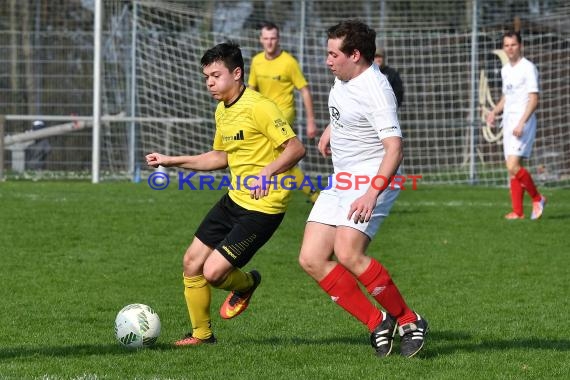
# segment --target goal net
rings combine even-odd
[[[518,18],[524,42],[524,54],[539,68],[541,89],[536,143],[529,166],[539,181],[556,185],[567,184],[570,177],[570,153],[567,109],[570,105],[568,54],[570,8],[565,1],[504,1],[484,0],[473,2],[445,0],[424,1],[420,0],[337,1],[305,0],[283,2],[274,0],[228,1],[126,1],[109,0],[104,2],[103,89],[103,114],[126,114],[131,121],[105,123],[103,150],[109,151],[114,163],[112,172],[130,176],[134,167],[144,167],[144,155],[152,151],[174,154],[196,154],[211,149],[214,126],[213,115],[216,103],[207,92],[201,70],[200,59],[205,50],[228,39],[238,42],[245,58],[246,80],[251,58],[260,50],[258,26],[266,19],[275,22],[281,27],[281,46],[298,58],[311,88],[318,127],[322,130],[328,123],[327,97],[333,77],[326,66],[326,29],[344,18],[359,18],[377,30],[377,44],[385,49],[387,63],[399,71],[404,84],[405,93],[399,116],[405,139],[404,172],[421,176],[424,183],[475,183],[504,186],[507,182],[499,128],[484,128],[484,116],[500,97],[501,35]],[[319,156],[315,142],[304,137],[305,115],[300,98],[297,93],[297,121],[295,127],[308,149],[302,166],[309,175],[327,175],[331,169],[330,160]],[[50,111],[68,115],[68,110],[61,112],[54,106]]]
[[[508,22],[491,19],[481,21],[475,35],[468,22],[473,16],[462,2],[438,1],[429,3],[411,2],[409,9],[397,1],[344,3],[319,1],[305,2],[217,2],[196,4],[140,2],[136,16],[137,24],[138,112],[141,116],[190,118],[193,122],[163,125],[147,124],[141,130],[141,147],[143,151],[159,150],[174,154],[194,154],[211,148],[213,131],[212,116],[215,103],[206,92],[199,64],[200,57],[206,49],[227,39],[233,39],[242,46],[247,73],[251,57],[260,50],[257,27],[262,20],[271,19],[281,24],[281,46],[299,58],[313,94],[318,125],[322,128],[328,123],[327,96],[333,78],[326,66],[326,28],[344,18],[361,17],[378,31],[378,44],[386,48],[388,65],[397,69],[403,78],[405,90],[404,102],[399,112],[406,143],[404,169],[408,174],[422,175],[424,181],[449,183],[472,182],[506,184],[500,130],[483,128],[485,114],[500,97],[501,35]],[[539,125],[532,163],[540,181],[556,181],[568,175],[568,120],[563,108],[569,104],[570,90],[561,78],[568,78],[568,34],[562,31],[563,22],[570,10],[567,6],[547,15],[528,13],[522,23],[525,53],[539,68],[542,94],[538,113]],[[330,172],[330,162],[317,154],[314,141],[304,140],[310,150],[302,165],[309,174],[321,174]],[[303,137],[304,115],[302,108],[298,113],[296,129]],[[305,19],[298,19],[302,5],[308,14]]]

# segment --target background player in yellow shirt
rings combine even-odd
[[[277,25],[271,22],[267,22],[262,25],[260,33],[260,41],[264,50],[253,57],[251,64],[248,82],[249,87],[258,91],[275,102],[284,115],[291,126],[295,124],[296,111],[295,106],[294,89],[299,90],[303,100],[306,117],[306,137],[312,139],[316,137],[317,131],[314,115],[312,99],[308,84],[302,72],[298,61],[289,53],[281,49],[279,42],[280,37]],[[307,185],[300,188],[310,199],[314,203],[318,195],[318,191],[312,191]],[[303,181],[304,174],[298,166],[292,170],[298,187]]]
[[[235,317],[245,310],[254,291],[261,281],[261,276],[255,269],[247,273],[240,269],[250,261],[257,250],[267,242],[282,221],[291,193],[282,186],[263,186],[263,177],[276,180],[280,185],[283,177],[290,174],[289,169],[296,165],[305,153],[304,147],[275,104],[259,93],[246,88],[244,82],[244,64],[242,54],[237,44],[229,42],[217,45],[205,53],[201,60],[206,86],[213,97],[220,101],[215,112],[216,131],[212,151],[194,156],[167,156],[156,152],[146,155],[147,164],[154,167],[161,165],[166,167],[175,166],[192,170],[207,171],[229,167],[232,177],[231,186],[228,191],[204,218],[183,258],[184,294],[193,330],[174,344],[178,346],[188,346],[217,342],[212,332],[210,308],[212,287],[231,291],[220,309],[220,315],[226,319]],[[249,177],[253,180],[247,183],[241,182]]]

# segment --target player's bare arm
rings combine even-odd
[[[403,146],[401,137],[394,136],[381,140],[385,150],[385,155],[381,163],[376,175],[382,178],[386,178],[387,182],[395,174],[403,159]],[[347,217],[349,219],[353,219],[355,223],[362,222],[369,222],[378,197],[383,191],[371,185],[365,194],[355,200],[352,204]]]
[[[505,99],[504,94],[499,101],[495,106],[489,113],[486,118],[487,125],[494,127],[495,120],[497,115],[498,115],[503,112],[505,101]]]
[[[314,111],[312,97],[308,86],[304,86],[300,91],[303,99],[305,109],[306,119],[306,134],[309,139],[314,139],[317,134],[317,130],[314,115]]]
[[[325,129],[319,140],[317,148],[323,157],[327,157],[331,155],[330,144],[330,123]]]
[[[154,167],[162,166],[167,167],[177,167],[194,170],[203,171],[222,169],[228,167],[227,152],[214,150],[199,155],[189,156],[169,156],[158,153],[151,153],[146,156],[147,165]]]
[[[252,184],[251,197],[257,199],[261,198],[268,195],[270,186],[263,186],[263,178],[267,180],[273,176],[282,173],[295,166],[305,155],[305,147],[297,137],[293,137],[282,144],[283,151],[281,153],[276,159],[262,169],[256,182],[257,183]]]

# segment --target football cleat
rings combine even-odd
[[[511,220],[524,219],[524,215],[519,215],[514,212],[509,212],[511,213],[506,214],[504,218],[508,220]]]
[[[417,320],[399,327],[398,330],[401,337],[400,347],[401,355],[407,357],[412,357],[418,353],[423,348],[426,336],[428,332],[428,322],[416,313]]]
[[[545,206],[547,201],[545,197],[543,196],[542,195],[540,201],[534,202],[533,203],[533,208],[531,216],[531,220],[536,220],[540,218],[542,216],[543,212]]]
[[[382,357],[386,357],[391,353],[393,344],[393,338],[395,334],[396,330],[396,322],[394,318],[386,312],[382,312],[383,316],[383,320],[373,331],[370,336],[370,341],[373,348],[375,349],[377,356]]]
[[[260,273],[256,270],[252,270],[250,273],[253,279],[253,285],[250,289],[245,292],[232,291],[227,297],[220,309],[220,313],[221,317],[225,319],[229,319],[233,318],[237,316],[247,309],[251,298],[254,292],[259,285],[261,281],[261,277]]]
[[[186,346],[194,346],[202,344],[213,344],[217,342],[217,341],[214,335],[212,335],[208,338],[207,339],[203,339],[197,338],[192,336],[192,333],[188,333],[185,337],[175,342],[174,345],[179,347]]]

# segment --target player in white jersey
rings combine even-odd
[[[408,357],[413,356],[422,349],[428,328],[427,321],[409,308],[385,268],[375,259],[367,256],[366,250],[399,193],[398,187],[375,185],[371,182],[374,177],[387,179],[396,174],[403,157],[402,137],[396,111],[396,98],[387,80],[373,63],[376,32],[360,21],[350,20],[338,24],[328,29],[327,64],[336,78],[329,96],[330,123],[319,140],[319,151],[325,156],[331,151],[335,177],[341,173],[353,179],[352,186],[340,188],[337,183],[321,193],[308,217],[299,259],[301,266],[335,302],[365,325],[369,329],[371,342],[378,356],[386,356],[391,353],[394,333],[398,330],[401,337],[401,354]],[[374,305],[360,288],[359,281],[385,311]]]
[[[503,144],[507,170],[510,176],[510,191],[512,206],[512,211],[505,216],[506,219],[524,219],[523,204],[524,190],[528,192],[533,202],[533,207],[531,219],[535,220],[541,217],[546,203],[546,198],[538,192],[531,175],[522,165],[522,159],[530,157],[536,134],[537,121],[535,112],[537,108],[539,99],[539,91],[538,72],[534,64],[522,56],[522,42],[519,32],[507,32],[503,37],[503,48],[509,60],[501,69],[502,85],[502,97],[487,117],[487,124],[494,125],[497,114],[503,113]]]

